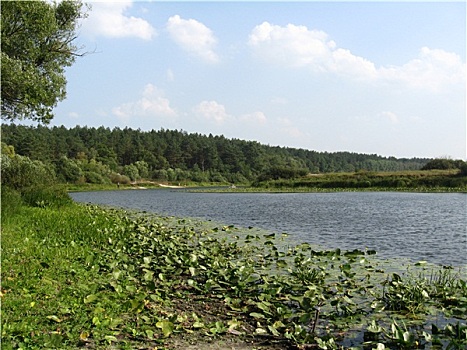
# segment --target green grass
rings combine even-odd
[[[67,349],[86,348],[97,349],[172,348],[183,339],[187,343],[208,339],[245,339],[254,344],[262,343],[265,338],[280,342],[282,348],[308,344],[314,348],[336,349],[354,336],[370,348],[378,343],[394,348],[413,349],[417,343],[440,348],[462,349],[467,345],[467,288],[464,271],[420,264],[402,268],[376,259],[374,251],[323,251],[307,244],[293,245],[285,235],[266,234],[258,230],[238,228],[169,217],[158,217],[140,213],[73,204],[59,206],[8,206],[7,200],[15,195],[6,192],[2,204],[2,316],[2,349]]]
[[[305,177],[285,180],[286,179],[271,180],[253,183],[254,187],[275,190],[298,191],[405,191],[428,192],[467,192],[467,176],[463,176],[459,174],[459,170],[453,170],[408,171],[396,172],[371,172],[363,171],[352,173],[339,173],[311,174]]]

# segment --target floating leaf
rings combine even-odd
[[[154,337],[154,332],[152,330],[146,329],[148,330],[145,330],[146,335],[149,339],[153,339]]]
[[[112,277],[116,280],[118,280],[119,279],[122,272],[123,271],[117,270],[112,272]]]
[[[192,326],[194,327],[192,328],[203,328],[205,327],[204,323],[199,321],[195,321]]]
[[[62,322],[62,320],[55,315],[51,315],[47,316],[47,318],[54,321],[58,323]]]
[[[174,324],[171,322],[167,320],[163,320],[156,323],[156,327],[157,327],[161,329],[164,336],[164,337],[168,337],[173,332],[174,328]]]
[[[268,325],[268,328],[269,330],[274,336],[279,337],[280,335],[280,334],[275,327],[274,327],[270,325]]]
[[[282,268],[287,267],[287,262],[284,260],[278,260],[276,263],[276,264],[278,268]]]
[[[94,302],[98,298],[95,294],[91,294],[87,296],[84,299],[84,303],[86,304]]]
[[[145,281],[151,281],[153,278],[154,272],[149,270],[146,270],[145,268],[145,273],[144,277],[143,277]]]
[[[118,342],[118,339],[114,336],[110,335],[106,335],[108,336],[105,336],[105,338],[109,343],[112,342]]]
[[[128,292],[133,293],[137,291],[136,287],[132,285],[129,285],[124,288],[128,291]]]

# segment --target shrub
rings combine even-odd
[[[95,172],[89,171],[87,171],[84,173],[86,180],[87,183],[98,184],[104,184],[109,183],[109,180],[105,179],[101,174]]]
[[[82,171],[78,165],[74,160],[69,159],[65,156],[62,156],[59,160],[55,162],[57,176],[61,181],[66,182],[72,182],[74,183],[78,181],[82,175]]]
[[[122,175],[118,173],[111,173],[110,176],[110,181],[115,184],[128,184],[131,182],[130,178],[124,175]]]
[[[14,189],[19,190],[30,187],[45,185],[50,185],[55,182],[55,173],[51,166],[46,165],[40,161],[32,161],[30,158],[18,155],[10,156],[3,154],[1,156],[1,176],[2,184],[7,185]]]
[[[439,159],[434,159],[430,161],[424,166],[423,166],[421,170],[429,170],[436,169],[443,170],[454,169],[458,168],[458,166],[457,162],[451,159],[445,159],[441,158]]]

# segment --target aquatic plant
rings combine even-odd
[[[462,271],[419,264],[403,270],[377,259],[373,250],[320,250],[307,244],[292,245],[286,235],[270,234],[251,228],[247,229],[171,217],[163,217],[89,205],[21,207],[19,213],[2,222],[2,348],[101,348],[170,347],[172,340],[182,336],[192,339],[228,337],[260,342],[266,338],[285,347],[333,349],[356,346],[384,348],[414,348],[423,344],[456,349],[466,345],[467,286]]]

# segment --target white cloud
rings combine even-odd
[[[202,23],[192,19],[185,20],[178,15],[170,17],[167,23],[167,30],[174,41],[184,50],[194,55],[199,57],[208,62],[213,63],[218,62],[218,56],[214,51],[214,46],[216,45],[217,41],[211,30]]]
[[[218,124],[222,124],[223,123],[231,118],[227,113],[224,106],[215,101],[203,101],[193,108],[194,113],[201,117],[210,121],[213,121]]]
[[[379,74],[381,78],[390,81],[398,81],[403,82],[409,86],[419,88],[425,88],[433,90],[437,90],[445,86],[461,83],[465,82],[466,74],[466,66],[461,60],[459,55],[441,50],[424,47],[420,50],[418,58],[412,60],[401,66],[383,67],[379,69]]]
[[[125,15],[125,11],[132,6],[132,1],[100,1],[91,3],[92,9],[89,13],[89,17],[83,21],[82,31],[88,35],[95,36],[100,35],[113,38],[134,37],[140,38],[145,40],[149,40],[157,34],[156,31],[149,22],[141,18]]]
[[[249,37],[249,45],[255,49],[257,54],[262,57],[273,60],[279,63],[294,67],[310,66],[318,71],[324,69],[324,63],[329,61],[330,50],[327,44],[327,34],[321,31],[310,31],[304,26],[297,26],[290,24],[284,27],[273,25],[267,22],[263,22],[262,24],[255,27],[252,31]]]
[[[132,117],[175,117],[177,114],[175,110],[170,107],[170,103],[168,99],[164,97],[161,91],[151,84],[147,84],[142,93],[142,97],[135,102],[128,102],[112,109],[112,113],[121,119],[127,121]]]
[[[412,60],[401,66],[394,66],[377,68],[374,63],[362,57],[352,54],[350,50],[337,47],[335,42],[328,39],[328,35],[324,31],[310,30],[304,26],[298,26],[291,24],[283,27],[265,22],[253,28],[250,34],[248,43],[258,57],[269,62],[295,68],[305,67],[315,72],[329,72],[359,80],[374,81],[385,83],[397,84],[408,87],[435,90],[441,89],[452,84],[465,83],[466,73],[466,66],[457,54],[437,49],[422,48],[418,58]]]

